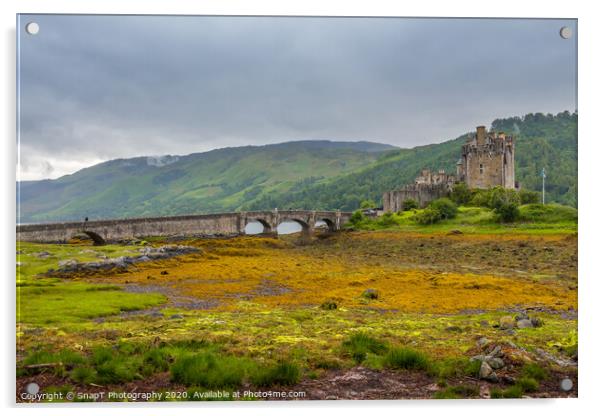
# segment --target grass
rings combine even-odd
[[[140,264],[126,273],[57,279],[38,275],[63,259],[80,255],[95,259],[94,251],[105,247],[56,247],[52,245],[29,246],[21,257],[19,290],[21,310],[17,327],[19,375],[25,374],[22,365],[36,352],[46,352],[39,360],[74,363],[52,368],[26,370],[28,374],[57,371],[66,384],[117,384],[139,380],[161,373],[170,378],[179,365],[178,376],[189,380],[191,390],[206,391],[206,385],[255,384],[291,385],[296,380],[325,377],[337,368],[343,371],[358,364],[377,370],[415,368],[443,386],[454,386],[463,377],[479,371],[467,358],[474,354],[475,340],[483,336],[498,344],[511,341],[524,351],[539,349],[564,357],[577,345],[577,324],[570,311],[577,308],[576,239],[567,235],[483,234],[447,235],[440,233],[409,232],[393,230],[343,233],[301,247],[288,239],[243,238],[182,241],[203,248],[203,254]],[[126,293],[120,288],[129,285],[158,285],[183,292],[188,296],[216,303],[208,309],[187,309],[173,305],[161,309],[162,316],[118,313],[127,308],[147,308],[144,302],[162,307],[165,298],[155,293]],[[512,336],[492,327],[505,314],[504,309],[531,306],[543,309],[532,314],[545,321],[544,327],[518,330]],[[524,367],[519,376],[523,393],[534,386],[528,379],[541,383],[537,368]],[[195,356],[196,366],[211,375],[202,381],[181,360]],[[378,291],[378,298],[365,302],[361,295],[368,288]],[[45,259],[31,255],[42,250],[57,254]],[[478,209],[471,209],[474,222],[484,213]],[[57,357],[67,349],[76,357]],[[462,396],[459,391],[450,390],[442,394]],[[114,248],[115,255],[131,248]],[[321,308],[328,301],[338,306]],[[182,319],[168,319],[173,314],[180,314]],[[398,351],[411,346],[412,353]]]
[[[299,367],[294,363],[285,361],[281,361],[275,365],[270,367],[259,369],[251,378],[252,383],[256,386],[261,387],[267,387],[275,385],[284,386],[288,386],[296,384],[299,381],[301,373]]]
[[[519,220],[512,223],[500,223],[492,210],[481,207],[469,207],[463,206],[459,207],[456,217],[442,220],[434,224],[420,225],[415,220],[415,216],[425,210],[414,210],[390,214],[375,218],[366,217],[360,222],[348,226],[353,229],[374,231],[383,230],[399,230],[424,233],[446,232],[457,230],[470,234],[496,234],[519,233],[528,234],[573,233],[577,231],[577,210],[571,207],[554,204],[545,205],[537,204],[530,204],[519,207]]]
[[[492,388],[490,394],[492,399],[499,399],[518,398],[522,398],[524,394],[523,389],[518,385],[514,385],[506,389]]]
[[[343,342],[342,347],[345,352],[353,358],[356,363],[362,363],[366,358],[368,353],[381,354],[387,351],[387,347],[386,344],[376,339],[365,333],[361,332],[350,335],[348,339]]]
[[[250,361],[232,357],[227,357],[207,352],[188,355],[185,355],[176,359],[170,370],[173,381],[189,386],[197,386],[209,388],[231,388],[240,386],[249,371],[249,367],[252,365]]]
[[[478,397],[479,393],[479,388],[475,385],[462,384],[460,385],[452,386],[448,387],[443,390],[437,391],[433,397],[436,399],[458,399]]]
[[[424,370],[427,370],[429,366],[429,358],[423,353],[407,347],[400,347],[389,350],[383,358],[383,363],[384,367],[392,369]]]

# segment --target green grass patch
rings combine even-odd
[[[429,366],[429,359],[425,354],[407,347],[401,347],[390,349],[383,358],[383,363],[384,367],[392,369],[428,370]]]
[[[288,386],[296,384],[299,381],[301,372],[299,368],[295,363],[284,361],[282,361],[273,366],[259,369],[251,377],[251,382],[258,387],[267,387],[275,385],[284,386]]]
[[[255,364],[246,359],[239,358],[232,356],[224,356],[208,352],[186,355],[177,358],[170,370],[173,381],[189,386],[197,386],[209,388],[231,388],[240,386],[248,373],[250,368]]]
[[[439,391],[435,393],[433,397],[436,399],[460,399],[467,398],[478,397],[479,393],[479,389],[477,385],[460,384],[462,385],[451,386]]]
[[[491,391],[491,399],[516,398],[521,398],[524,393],[520,385],[515,385],[506,389],[494,388]]]
[[[363,332],[359,332],[351,335],[348,339],[344,341],[342,345],[343,349],[356,363],[360,363],[364,361],[368,353],[381,354],[387,351],[387,347],[386,344],[374,338]]]

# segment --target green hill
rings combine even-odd
[[[92,218],[105,218],[164,215],[207,212],[232,211],[239,209],[242,205],[262,198],[268,194],[284,194],[297,184],[308,184],[353,171],[376,161],[381,152],[396,148],[389,145],[364,142],[299,141],[270,145],[227,148],[183,156],[144,157],[111,160],[54,180],[26,181],[18,185],[19,223],[81,219],[86,216]]]
[[[355,210],[364,199],[381,200],[382,193],[413,181],[421,168],[444,169],[453,172],[467,134],[453,140],[409,149],[399,149],[392,146],[367,142],[300,141],[271,145],[227,148],[183,156],[144,157],[112,160],[54,180],[22,182],[18,188],[20,223],[68,220],[122,217],[282,208]],[[547,201],[577,206],[577,114],[565,112],[554,115],[535,114],[494,120],[491,126],[495,131],[503,131],[516,135],[516,154],[517,178],[525,189],[539,190],[541,185],[540,171],[545,166],[547,173]]]
[[[394,189],[404,184],[412,182],[422,168],[438,169],[442,168],[449,172],[455,172],[455,165],[460,155],[461,147],[469,134],[465,134],[451,141],[408,149],[393,150],[384,154],[373,164],[358,171],[317,183],[297,185],[292,192],[280,194],[269,194],[242,207],[249,210],[272,206],[287,208],[300,208],[353,210],[358,208],[361,201],[367,199],[381,201],[383,192]],[[546,187],[546,200],[572,206],[577,205],[577,113],[562,112],[556,115],[530,114],[525,116],[494,120],[491,126],[495,131],[504,131],[516,136],[516,149],[515,158],[517,179],[523,188],[537,191],[541,189],[540,171],[544,166],[547,172]]]

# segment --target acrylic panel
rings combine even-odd
[[[17,90],[18,94],[16,398],[17,402],[256,400],[330,400],[552,398],[577,397],[577,19],[549,19],[71,15],[17,15]]]

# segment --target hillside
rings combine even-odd
[[[165,215],[238,210],[244,202],[249,203],[272,193],[282,195],[297,183],[308,184],[354,171],[377,160],[381,152],[395,148],[389,145],[365,142],[300,141],[270,145],[227,148],[183,156],[144,157],[111,160],[54,180],[28,181],[19,184],[17,197],[20,204],[20,223],[82,219],[84,217],[97,218]]]
[[[281,194],[270,194],[245,205],[245,209],[275,206],[289,208],[302,208],[355,210],[362,200],[369,199],[380,202],[383,192],[413,181],[423,167],[434,169],[444,168],[447,172],[455,172],[455,164],[460,156],[461,146],[467,138],[466,134],[451,141],[408,149],[400,149],[385,153],[373,164],[359,171],[327,180],[320,183],[298,185],[294,191]],[[540,173],[543,166],[547,170],[546,188],[546,200],[573,206],[577,205],[577,113],[562,112],[556,115],[530,114],[525,116],[494,120],[491,127],[497,131],[504,131],[516,136],[516,153],[517,179],[523,188],[539,191],[541,187]]]
[[[169,215],[190,213],[287,208],[355,210],[364,199],[381,200],[382,193],[412,181],[422,168],[445,169],[454,173],[461,146],[467,138],[466,134],[453,140],[409,149],[399,149],[392,146],[367,142],[300,141],[269,145],[219,149],[185,156],[144,157],[112,160],[54,180],[22,182],[19,190],[20,202],[20,223],[82,219],[86,216],[93,218]],[[541,186],[540,171],[545,166],[547,173],[547,201],[577,206],[577,115],[565,112],[554,115],[535,114],[494,120],[491,128],[516,135],[517,178],[525,189],[539,190]]]

